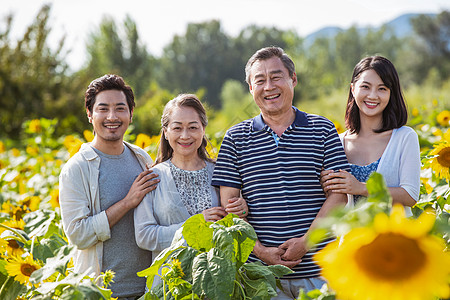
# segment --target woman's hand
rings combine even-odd
[[[232,213],[237,215],[241,218],[247,217],[248,213],[248,207],[246,202],[244,198],[232,198],[228,200],[228,204],[226,205],[225,210],[228,213]]]
[[[345,194],[358,195],[368,196],[367,188],[365,183],[360,182],[350,173],[344,170],[339,170],[337,173],[332,170],[325,170],[321,172],[320,182],[325,193],[332,192]]]
[[[220,207],[213,207],[203,210],[202,213],[204,217],[205,221],[210,222],[214,222],[220,220],[227,215],[225,209],[219,206]]]

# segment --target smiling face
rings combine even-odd
[[[295,72],[291,78],[287,69],[282,62],[280,58],[276,57],[272,57],[265,60],[259,60],[255,61],[250,70],[249,83],[249,89],[256,103],[260,109],[263,115],[272,116],[282,115],[292,110],[292,105],[294,93],[294,87],[298,84]]]
[[[382,118],[382,114],[389,102],[390,96],[390,90],[383,82],[378,74],[373,69],[369,69],[361,73],[360,77],[356,82],[352,84],[351,88],[353,96],[359,109],[360,117],[373,117]]]
[[[165,136],[173,150],[172,159],[176,160],[181,159],[185,160],[198,158],[198,150],[202,143],[205,132],[205,129],[202,124],[199,116],[195,109],[187,106],[175,107],[171,114],[169,124],[164,129]]]
[[[122,145],[124,135],[131,121],[132,115],[128,106],[125,94],[121,91],[117,90],[106,90],[97,94],[95,98],[95,102],[92,109],[92,114],[87,109],[87,113],[90,121],[93,125],[95,136],[91,145],[103,152],[108,153],[107,149],[113,146]]]

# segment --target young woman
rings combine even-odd
[[[205,135],[207,120],[205,109],[197,97],[191,94],[182,94],[168,102],[164,109],[161,121],[162,126],[160,144],[153,171],[159,175],[160,182],[155,190],[147,194],[134,212],[135,232],[136,241],[139,247],[151,251],[153,259],[164,249],[170,246],[175,233],[190,216],[202,213],[206,221],[218,221],[229,213],[234,213],[242,217],[248,216],[248,209],[245,201],[241,198],[232,199],[230,204],[225,208],[220,207],[219,194],[217,189],[210,185],[214,166],[214,161],[209,156],[206,150],[207,141]]]
[[[371,56],[363,59],[355,66],[351,82],[345,117],[345,124],[348,130],[340,135],[346,155],[351,166],[351,173],[344,171],[335,172],[328,170],[322,171],[321,180],[325,192],[332,191],[350,195],[349,201],[354,201],[351,196],[355,196],[355,202],[362,196],[368,196],[367,188],[365,183],[371,173],[375,171],[383,175],[394,202],[404,204],[407,214],[411,215],[411,207],[418,201],[420,186],[420,149],[417,135],[412,128],[405,126],[407,119],[407,111],[400,85],[398,74],[393,64],[386,58],[379,56]]]

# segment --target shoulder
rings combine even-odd
[[[306,113],[305,114],[309,123],[313,126],[324,126],[328,128],[332,128],[334,127],[334,123],[330,121],[330,120],[323,116],[314,114]]]
[[[154,170],[154,172],[161,176],[171,176],[170,165],[168,160],[165,161],[160,163],[152,167],[152,170]]]
[[[215,166],[215,162],[212,162],[206,161],[206,166],[209,173],[213,173]]]
[[[232,126],[227,130],[226,135],[238,134],[250,131],[254,118],[250,119],[248,119],[241,122]]]
[[[94,160],[98,157],[98,155],[92,148],[88,143],[85,143],[81,145],[80,150],[76,153],[66,162],[62,168],[61,172],[69,172],[75,169],[77,169],[85,167],[89,164],[89,161]]]
[[[417,139],[418,137],[418,136],[415,130],[412,128],[408,126],[402,126],[402,127],[395,129],[394,130],[396,136],[403,138],[412,138]]]

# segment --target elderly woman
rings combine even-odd
[[[135,210],[135,235],[138,246],[144,249],[152,251],[153,259],[163,250],[170,245],[175,233],[191,215],[202,213],[206,221],[218,221],[229,213],[235,213],[244,218],[249,212],[245,201],[241,198],[232,199],[229,205],[225,208],[220,207],[218,190],[210,184],[214,167],[214,162],[209,156],[206,150],[207,141],[205,135],[207,120],[205,109],[197,97],[190,94],[182,94],[168,102],[164,109],[161,121],[162,125],[160,144],[156,161],[153,170],[158,174],[161,181],[156,189],[145,196],[143,200]]]

